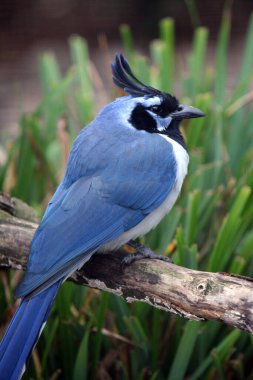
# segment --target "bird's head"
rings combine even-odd
[[[112,65],[113,80],[115,84],[129,94],[130,96],[123,97],[118,99],[109,106],[112,112],[120,109],[120,113],[119,117],[127,121],[128,125],[138,130],[145,131],[151,133],[157,133],[166,135],[177,140],[184,145],[184,142],[179,130],[180,120],[200,117],[205,116],[203,112],[196,108],[179,103],[176,97],[144,84],[136,78],[123,55],[116,55],[115,61]]]

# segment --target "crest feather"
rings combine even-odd
[[[115,61],[112,65],[113,82],[120,88],[131,95],[136,97],[141,96],[163,96],[164,98],[164,93],[156,89],[151,87],[144,84],[139,80],[136,77],[133,73],[128,63],[122,54],[115,56]]]

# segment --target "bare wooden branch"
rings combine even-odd
[[[94,255],[90,261],[80,270],[74,273],[70,279],[76,283],[111,292],[126,299],[127,302],[140,301],[145,302],[163,310],[175,313],[192,320],[202,320],[213,319],[248,331],[253,333],[253,281],[249,278],[221,273],[211,273],[192,270],[159,260],[144,259],[136,262],[125,268],[123,274],[120,269],[120,261],[129,253],[122,249],[113,253]],[[25,268],[29,250],[29,244],[37,226],[33,211],[21,202],[2,196],[0,200],[0,265],[3,269],[12,268],[16,269]],[[20,218],[23,208],[25,212],[25,219]],[[15,216],[18,212],[19,217]]]

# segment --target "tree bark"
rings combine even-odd
[[[145,259],[134,262],[121,271],[120,266],[121,260],[129,253],[122,248],[116,252],[104,254],[94,255],[90,260],[81,270],[75,272],[69,279],[75,283],[107,291],[124,298],[128,302],[141,301],[163,310],[171,312],[192,320],[216,320],[252,333],[253,329],[253,279],[225,273],[214,273],[192,270],[156,259]],[[25,269],[29,250],[29,245],[37,225],[37,219],[33,210],[28,206],[19,200],[1,195],[0,200],[0,269]]]

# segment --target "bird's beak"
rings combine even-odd
[[[202,111],[198,109],[188,105],[180,104],[177,110],[170,114],[170,117],[175,120],[188,119],[193,118],[204,117],[205,115]]]

